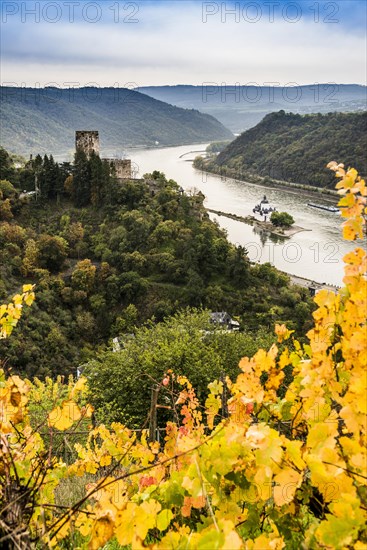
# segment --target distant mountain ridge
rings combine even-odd
[[[288,113],[282,110],[277,113],[268,114],[258,125],[245,132],[233,141],[216,157],[204,162],[203,167],[213,171],[246,180],[246,176],[250,174],[290,182],[320,187],[335,187],[335,177],[326,167],[327,163],[334,160],[355,168],[365,177],[367,173],[367,113],[339,113],[303,115]]]
[[[234,133],[240,133],[256,125],[267,114],[282,109],[296,113],[305,114],[318,112],[325,113],[331,112],[358,111],[367,109],[367,87],[355,84],[342,84],[330,83],[299,86],[264,86],[250,85],[246,86],[234,85],[220,85],[210,83],[200,86],[181,85],[175,86],[153,86],[136,88],[141,92],[155,98],[183,108],[196,108],[215,117]]]
[[[158,141],[160,145],[173,145],[233,138],[232,133],[213,117],[195,110],[188,110],[173,106],[132,90],[121,88],[81,88],[75,89],[45,88],[40,89],[1,87],[1,145],[10,151],[21,154],[38,153],[65,154],[73,150],[75,129],[92,130],[99,130],[101,141],[101,147],[104,152],[120,150],[130,146],[154,146]]]

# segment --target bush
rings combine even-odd
[[[68,255],[68,244],[62,237],[54,237],[46,234],[41,236],[38,242],[39,254],[39,260],[40,266],[54,272],[58,271],[62,267],[64,262]]]
[[[13,197],[16,195],[16,191],[12,183],[7,180],[0,180],[0,191],[2,194],[4,199]]]
[[[272,212],[271,217],[270,219],[272,224],[277,227],[282,227],[287,228],[291,227],[294,223],[294,221],[293,217],[289,214],[285,212],[278,212],[274,211],[276,212]]]

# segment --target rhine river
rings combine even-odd
[[[215,220],[226,230],[230,241],[243,246],[247,249],[251,261],[263,263],[269,262],[281,270],[294,275],[307,278],[319,283],[341,285],[343,276],[343,256],[356,245],[342,241],[340,227],[342,220],[340,215],[306,206],[309,201],[321,204],[331,200],[320,195],[310,194],[301,190],[272,188],[207,174],[193,168],[191,160],[206,148],[206,144],[141,150],[133,149],[126,152],[138,169],[137,177],[141,177],[146,173],[159,170],[165,173],[167,177],[173,179],[187,191],[195,187],[206,195],[205,206],[211,209],[244,216],[252,214],[253,207],[266,195],[270,203],[280,211],[285,211],[291,214],[295,220],[295,224],[307,230],[296,234],[289,239],[280,241],[253,226],[221,216],[210,214],[211,219]],[[194,154],[185,154],[194,150]]]

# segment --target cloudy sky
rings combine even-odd
[[[67,87],[71,85],[134,86],[176,84],[224,83],[228,85],[253,83],[306,84],[332,82],[366,84],[366,22],[367,2],[363,0],[308,1],[266,0],[217,2],[176,0],[153,1],[47,1],[2,1],[1,84],[37,86],[52,85]]]

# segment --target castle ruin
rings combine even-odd
[[[131,161],[132,160],[128,159],[104,158],[110,165],[111,171],[117,179],[132,179],[132,172]]]
[[[75,135],[75,146],[77,151],[83,151],[89,159],[93,151],[98,157],[100,153],[99,135],[99,131],[84,131],[78,130]],[[133,179],[132,167],[130,159],[103,158],[101,159],[109,162],[111,173],[119,180]]]
[[[82,151],[86,154],[89,159],[93,151],[98,157],[100,150],[99,141],[99,131],[76,131],[75,140],[75,146],[77,151]]]

